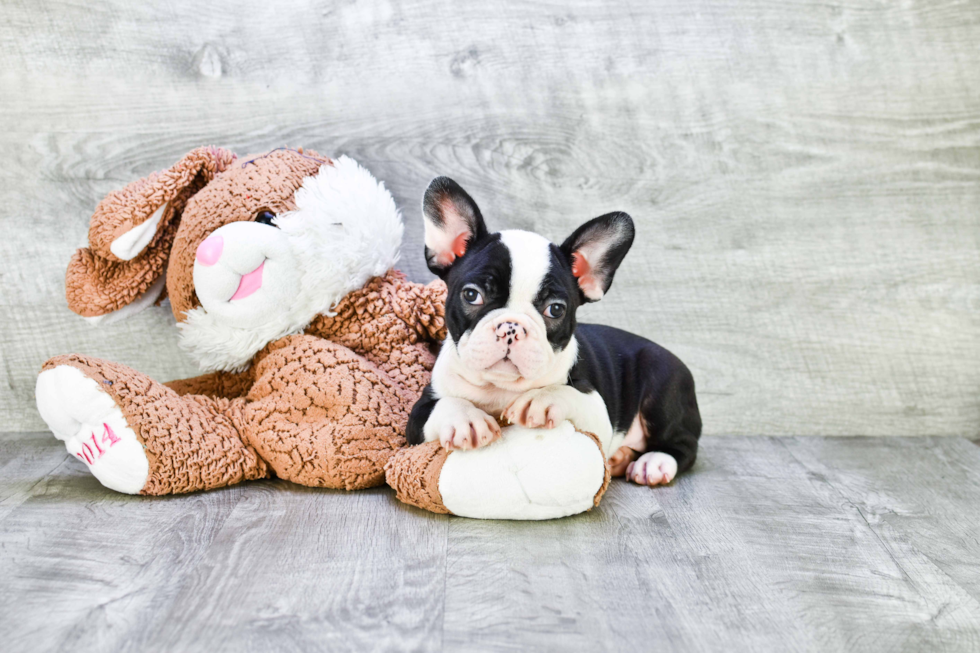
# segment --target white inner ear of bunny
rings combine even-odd
[[[166,268],[161,275],[141,296],[131,303],[115,311],[100,316],[82,317],[91,326],[105,326],[120,321],[138,313],[155,303],[165,288],[166,274]]]
[[[370,278],[385,274],[398,260],[403,231],[401,215],[387,189],[355,161],[345,156],[321,167],[316,175],[305,179],[294,197],[296,210],[276,216],[277,233],[271,227],[250,223],[232,223],[214,232],[226,230],[225,249],[217,263],[203,268],[195,264],[195,288],[202,305],[186,313],[186,321],[177,324],[181,332],[181,344],[205,371],[244,369],[266,344],[281,337],[302,332],[317,314],[328,314],[345,295],[364,286]],[[261,287],[245,299],[227,300],[229,293],[209,292],[205,284],[225,285],[221,265],[244,257],[250,248],[267,252]],[[250,270],[237,270],[240,275]]]
[[[169,203],[164,203],[154,212],[152,216],[141,224],[131,229],[114,240],[110,246],[110,250],[113,255],[122,260],[131,260],[141,253],[152,240]]]

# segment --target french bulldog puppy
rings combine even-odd
[[[536,233],[517,230],[489,233],[477,204],[456,182],[444,176],[432,180],[424,195],[425,253],[429,269],[448,284],[445,314],[449,337],[444,341],[432,373],[431,382],[412,411],[406,431],[410,445],[438,439],[446,449],[471,449],[489,444],[501,434],[497,417],[528,427],[550,428],[567,419],[579,429],[598,435],[615,474],[644,485],[667,484],[693,464],[702,427],[692,374],[676,356],[649,340],[612,327],[576,323],[576,311],[581,304],[600,300],[609,289],[616,271],[633,242],[634,228],[630,215],[620,212],[606,214],[582,224],[559,247]]]

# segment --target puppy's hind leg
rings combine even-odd
[[[638,418],[646,437],[645,453],[629,465],[626,470],[626,478],[636,483],[651,486],[670,483],[677,475],[689,469],[695,461],[702,424],[695,393],[693,377],[688,369],[682,364],[672,370],[663,383],[651,383],[641,400]]]
[[[622,443],[609,459],[611,474],[614,477],[624,476],[629,466],[641,455],[646,451],[646,443],[647,439],[644,430],[642,419],[638,413],[634,419]]]

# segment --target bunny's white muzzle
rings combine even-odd
[[[290,305],[299,292],[301,268],[285,234],[272,226],[251,222],[235,222],[215,230],[197,249],[193,275],[197,297],[206,311],[217,318],[233,322],[243,328],[252,328],[267,322],[276,315],[290,311]]]

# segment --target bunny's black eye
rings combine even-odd
[[[264,210],[257,213],[254,221],[258,223],[264,224],[275,227],[278,226],[274,224],[275,214],[268,210]]]

